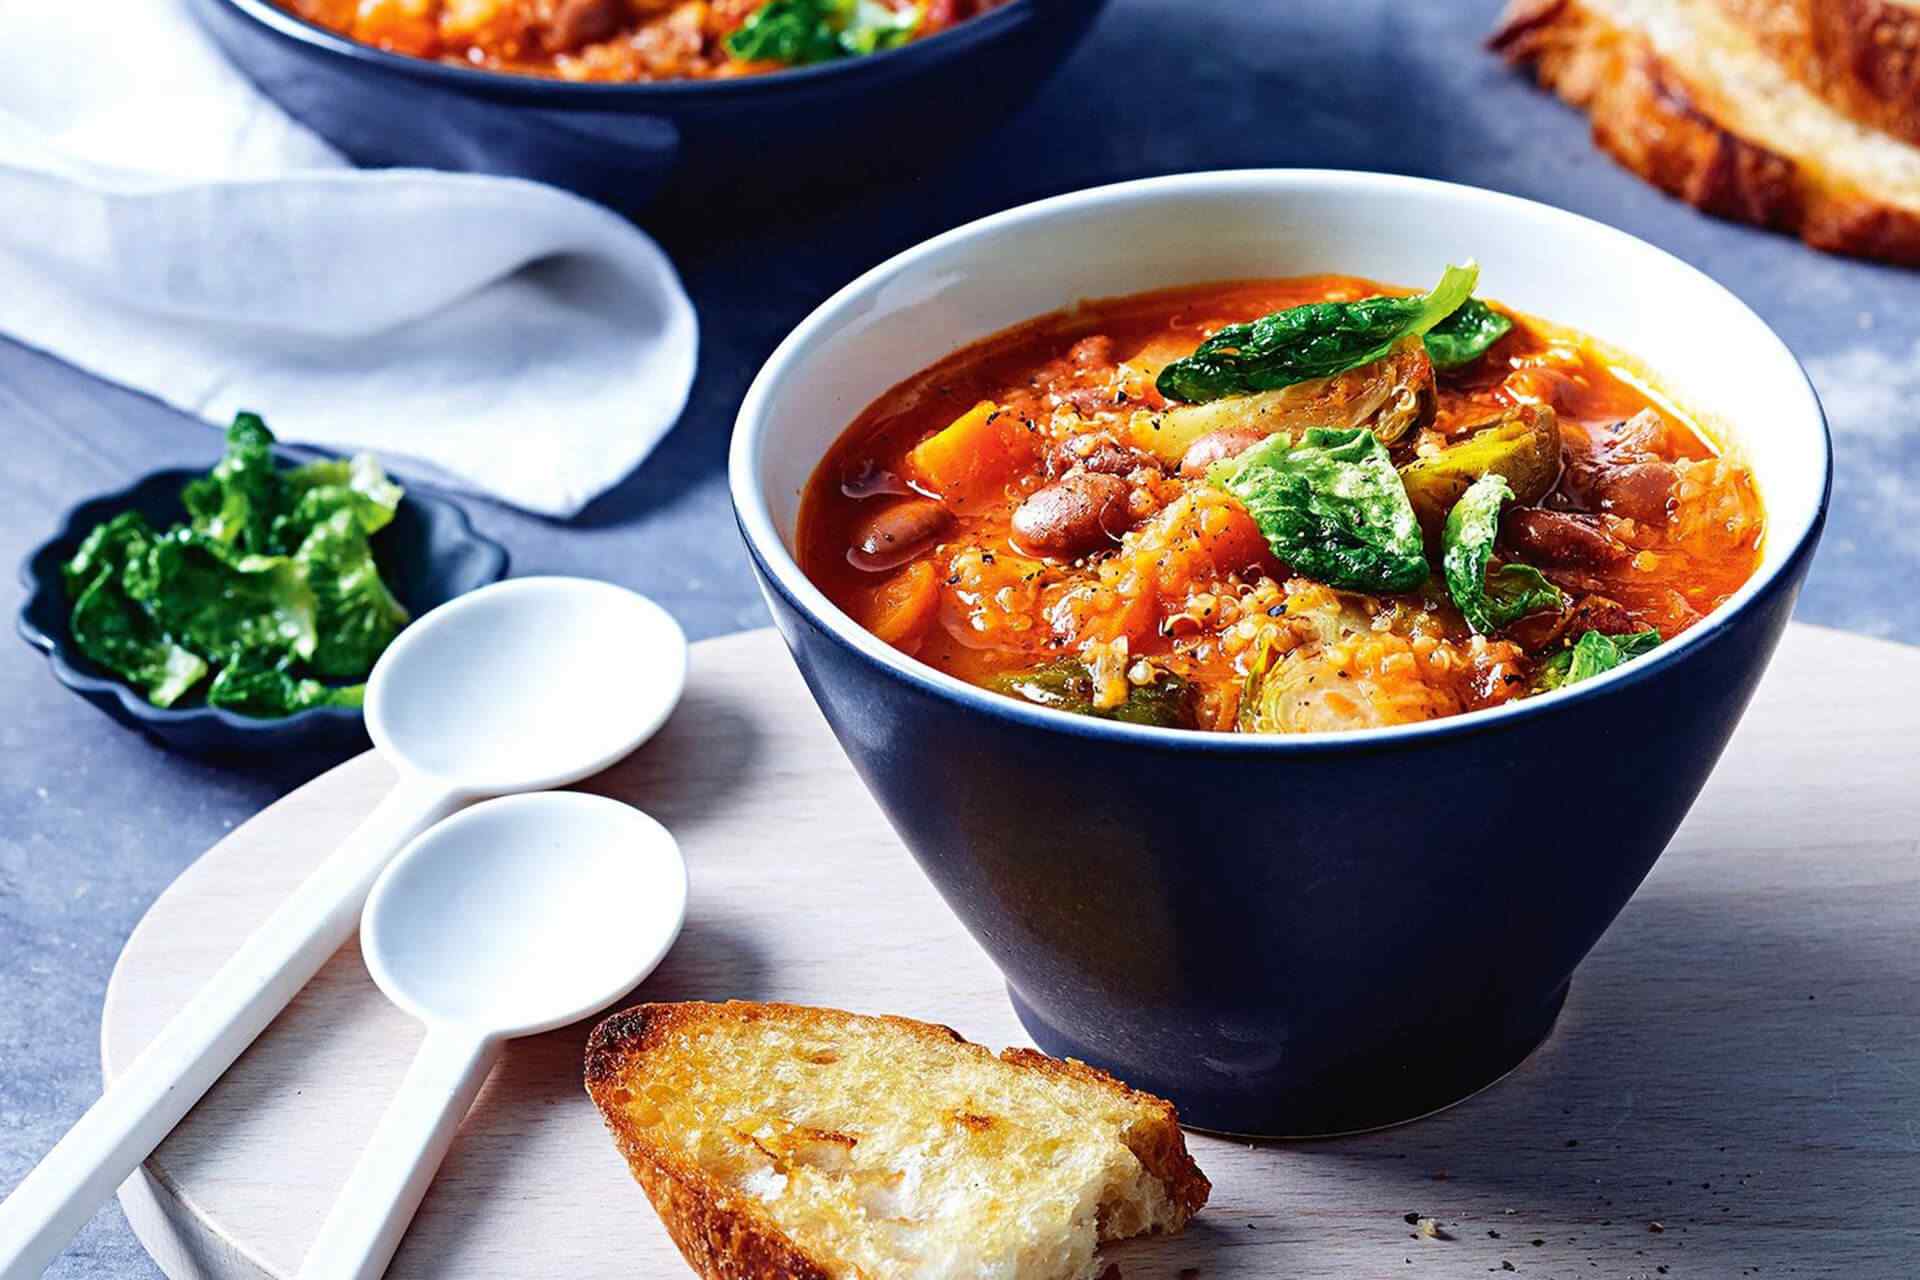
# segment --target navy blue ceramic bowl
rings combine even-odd
[[[18,631],[27,642],[46,653],[56,679],[121,723],[145,731],[175,749],[206,755],[334,753],[363,748],[369,743],[359,708],[315,708],[275,720],[250,717],[203,705],[157,708],[130,686],[91,664],[73,645],[68,629],[71,610],[60,569],[95,525],[127,509],[139,510],[158,529],[184,519],[179,492],[188,481],[206,472],[204,468],[159,470],[122,490],[88,500],[69,511],[56,535],[29,554],[19,571],[27,596],[18,616]],[[446,496],[410,483],[392,522],[373,538],[374,557],[388,586],[414,616],[507,575],[508,554],[500,544],[475,532],[465,512]],[[277,450],[281,466],[299,465],[321,454]]]
[[[266,0],[191,0],[192,10],[236,65],[283,107],[362,165],[401,165],[518,176],[562,186],[621,208],[635,208],[661,193],[671,177],[674,193],[691,200],[744,202],[759,208],[792,188],[843,180],[867,162],[933,156],[963,138],[978,136],[1012,114],[1071,50],[1106,0],[1018,0],[924,40],[874,56],[759,76],[643,84],[579,84],[467,68],[383,52],[302,21]]]
[[[774,617],[827,720],[913,855],[1005,976],[1018,1015],[1042,1048],[1082,1058],[1174,1100],[1187,1124],[1256,1135],[1323,1135],[1405,1121],[1456,1101],[1510,1071],[1550,1030],[1576,968],[1653,866],[1714,766],[1778,641],[1825,520],[1830,471],[1826,426],[1811,387],[1787,347],[1732,294],[1681,261],[1613,229],[1528,201],[1446,184],[1377,175],[1292,171],[1190,175],[1103,188],[1024,207],[953,231],[883,264],[822,305],[773,355],[742,405],[729,473],[737,515]],[[1089,720],[987,693],[918,663],[871,636],[808,582],[793,558],[798,494],[831,442],[873,398],[958,346],[1079,299],[1213,280],[1335,271],[1416,284],[1471,254],[1480,257],[1485,294],[1632,351],[1753,470],[1770,516],[1762,568],[1727,604],[1651,656],[1564,691],[1451,719],[1373,731],[1293,736],[1214,735]]]

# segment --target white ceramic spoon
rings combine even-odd
[[[376,883],[365,912],[360,938],[369,972],[392,1001],[427,1025],[426,1038],[400,1089],[307,1254],[299,1280],[371,1280],[382,1275],[505,1041],[566,1025],[599,1011],[639,984],[671,947],[685,918],[686,872],[673,836],[641,811],[604,797],[555,792],[490,800],[451,818],[411,842]]]
[[[553,577],[508,580],[458,598],[414,621],[382,655],[369,680],[364,714],[372,742],[401,775],[393,791],[158,1034],[121,1077],[0,1206],[0,1280],[37,1277],[106,1198],[134,1170],[353,932],[370,887],[401,845],[432,823],[478,798],[561,786],[598,772],[642,744],[668,717],[684,686],[687,643],[673,619],[645,597],[601,581]]]

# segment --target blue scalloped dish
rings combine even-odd
[[[196,754],[272,753],[276,755],[334,752],[366,745],[367,738],[359,708],[320,707],[273,719],[255,718],[204,705],[156,707],[130,685],[98,669],[75,649],[68,628],[71,607],[60,570],[93,526],[130,508],[140,512],[161,529],[184,518],[179,492],[207,468],[172,468],[152,473],[127,488],[85,501],[68,512],[57,534],[27,555],[19,573],[27,594],[18,616],[18,632],[30,644],[46,653],[58,681],[121,723],[149,733],[171,747]],[[455,597],[505,577],[509,563],[506,548],[475,531],[464,511],[444,494],[409,483],[392,522],[373,538],[374,556],[386,583],[415,617]],[[281,466],[299,465],[320,454],[275,449]]]

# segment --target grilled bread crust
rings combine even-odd
[[[1719,0],[1724,10],[1750,33],[1761,48],[1794,77],[1845,116],[1920,146],[1920,6],[1905,0]]]
[[[729,1024],[744,1031],[759,1022],[829,1041],[844,1034],[894,1033],[908,1052],[916,1041],[936,1052],[959,1046],[987,1067],[1069,1081],[1152,1113],[1153,1119],[1132,1149],[1146,1172],[1160,1181],[1176,1211],[1176,1227],[1204,1205],[1211,1187],[1188,1152],[1171,1103],[1131,1089],[1105,1073],[1076,1061],[1059,1060],[1029,1049],[1006,1049],[998,1058],[944,1026],[891,1016],[873,1016],[788,1004],[686,1002],[636,1006],[605,1019],[593,1030],[585,1054],[585,1084],[619,1149],[687,1263],[706,1280],[835,1280],[848,1272],[838,1259],[815,1256],[789,1236],[760,1202],[702,1168],[632,1119],[629,1105],[635,1091],[663,1056],[679,1053],[686,1034]],[[901,1087],[912,1086],[913,1065],[901,1063]]]
[[[1920,153],[1842,116],[1794,82],[1752,42],[1728,44],[1729,31],[1742,41],[1744,29],[1727,19],[1695,32],[1702,0],[1670,0],[1674,27],[1714,43],[1711,50],[1657,46],[1648,33],[1625,19],[1619,0],[1512,0],[1490,42],[1491,47],[1589,115],[1596,144],[1642,178],[1710,214],[1799,235],[1817,249],[1920,266],[1920,192],[1912,181]],[[1801,114],[1792,131],[1780,127],[1782,111]],[[1873,167],[1890,157],[1892,170],[1881,179]],[[1809,136],[1831,137],[1831,145],[1808,145]]]

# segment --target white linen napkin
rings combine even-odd
[[[371,451],[543,515],[570,516],[629,472],[673,425],[685,404],[695,369],[698,327],[670,261],[647,236],[610,211],[560,190],[517,180],[413,170],[357,171],[319,137],[286,115],[225,61],[176,0],[97,4],[58,0],[0,0],[0,332],[222,425],[239,409],[258,410],[282,439]]]

